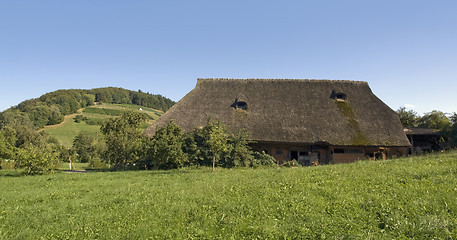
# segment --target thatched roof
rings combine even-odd
[[[199,127],[203,127],[210,117],[222,121],[234,132],[243,128],[249,132],[251,140],[274,142],[305,143],[326,142],[333,145],[400,146],[411,146],[404,132],[397,114],[373,94],[366,82],[353,81],[277,79],[198,79],[196,87],[150,126],[145,132],[149,135],[153,136],[157,128],[165,125],[172,119],[186,131]]]

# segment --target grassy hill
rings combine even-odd
[[[52,175],[11,177],[15,172],[0,170],[0,239],[211,239],[456,239],[457,232],[457,151],[448,153],[410,158],[372,162],[366,161],[351,164],[296,168],[236,169],[218,169],[215,173],[206,168],[169,171],[153,171],[70,173],[59,172]]]
[[[87,133],[94,136],[99,135],[99,130],[103,121],[109,118],[120,116],[122,112],[130,110],[144,113],[148,115],[147,123],[145,123],[143,127],[145,128],[151,124],[156,119],[163,114],[163,111],[131,104],[101,104],[80,109],[77,113],[65,116],[64,120],[61,124],[48,126],[41,130],[47,131],[51,136],[56,138],[62,145],[68,148],[72,146],[73,140],[80,132]]]

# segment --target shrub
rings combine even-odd
[[[77,123],[79,123],[86,120],[84,118],[82,115],[78,115],[74,118],[74,122]]]
[[[148,156],[149,155],[152,161],[152,166],[157,169],[169,169],[183,167],[187,162],[187,155],[183,151],[183,146],[185,139],[184,140],[183,130],[172,121],[167,125],[158,130],[152,140],[149,144],[150,147]]]
[[[251,164],[252,167],[261,166],[269,166],[276,165],[276,159],[263,151],[261,153],[257,152],[256,151],[254,160]]]
[[[121,116],[123,112],[122,110],[113,109],[105,108],[100,108],[90,107],[85,109],[84,108],[83,112],[88,113],[92,113],[104,115],[117,116]]]
[[[16,168],[25,168],[26,174],[40,174],[50,172],[55,164],[58,160],[58,154],[46,148],[44,149],[33,146],[29,146],[19,149],[18,151],[16,163]]]
[[[222,161],[224,167],[246,167],[251,166],[254,161],[254,153],[249,145],[249,140],[247,140],[248,134],[245,132],[241,131],[238,135],[229,137],[229,138],[226,144],[230,146],[226,148],[229,150],[228,154],[225,154]]]
[[[87,123],[85,124],[92,125],[102,125],[105,120],[106,119],[96,118],[88,118],[86,117],[84,121]]]
[[[297,167],[301,166],[298,162],[297,160],[293,159],[293,160],[285,162],[285,163],[280,166],[287,167]]]
[[[1,162],[0,169],[7,169],[11,170],[14,169],[15,165],[15,164],[14,160],[10,160],[2,159]]]
[[[106,164],[99,158],[94,158],[92,159],[91,159],[89,163],[89,167],[95,169],[103,169],[107,168]]]

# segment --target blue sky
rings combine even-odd
[[[110,86],[161,94],[177,101],[194,88],[197,78],[283,78],[351,80],[367,81],[375,94],[394,110],[406,105],[421,113],[432,111],[457,112],[456,96],[457,80],[457,1],[411,1],[407,0],[359,1],[328,0],[303,1],[154,1],[83,0],[73,1],[51,0],[17,1],[0,0],[0,111],[53,90],[74,88],[85,89]]]

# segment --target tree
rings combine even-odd
[[[203,147],[204,139],[203,133],[202,129],[197,128],[192,131],[188,133],[184,134],[184,142],[183,149],[184,153],[186,153],[189,166],[197,165],[195,166],[211,166],[211,158],[208,149]]]
[[[49,119],[47,123],[49,125],[53,125],[58,124],[64,121],[64,117],[60,111],[59,107],[56,105],[52,105],[48,108],[50,108],[50,114]]]
[[[103,123],[100,129],[105,138],[107,149],[104,154],[108,161],[110,166],[111,162],[115,168],[124,168],[129,165],[133,165],[140,161],[142,156],[142,149],[143,141],[140,126],[146,119],[145,114],[130,111],[122,113],[121,117],[109,119]]]
[[[252,166],[255,161],[253,152],[249,145],[251,142],[247,140],[248,134],[245,130],[241,130],[237,135],[233,135],[224,124],[219,121],[216,121],[209,119],[205,127],[201,128],[197,128],[190,132],[184,135],[184,141],[183,150],[187,155],[189,165],[213,166],[213,170],[216,165],[229,168],[237,166]]]
[[[455,125],[457,122],[457,114],[455,111],[450,117],[450,119],[453,125]]]
[[[30,144],[36,146],[45,146],[48,137],[46,132],[37,132],[36,128],[31,120],[27,114],[16,110],[8,110],[3,112],[0,116],[0,129],[8,128],[11,134],[15,135],[15,140],[14,147],[21,147]]]
[[[397,111],[397,113],[403,126],[406,127],[417,127],[417,122],[419,117],[415,111],[411,110],[406,110],[406,108],[404,107],[400,107]]]
[[[449,137],[451,144],[453,147],[457,147],[457,125],[455,122],[452,127],[450,129],[449,133]]]
[[[32,121],[37,128],[41,128],[48,124],[51,113],[50,109],[47,105],[43,104],[38,104],[40,105],[35,105],[28,113]]]
[[[7,136],[8,133],[5,134],[4,131],[0,131],[0,159],[9,159],[13,158],[15,150],[14,144],[15,140],[13,137],[13,139],[9,139],[8,134]]]
[[[228,143],[230,147],[226,148],[230,150],[224,157],[224,167],[232,167],[239,166],[244,167],[251,166],[254,161],[254,153],[249,145],[250,141],[247,140],[248,135],[246,131],[242,130],[235,136],[230,136],[228,139]]]
[[[38,174],[50,172],[55,164],[58,162],[58,152],[52,151],[52,148],[41,148],[30,145],[23,148],[18,149],[18,153],[16,159],[16,168],[26,168],[26,174]]]
[[[80,133],[74,138],[72,149],[76,152],[78,161],[81,162],[89,162],[95,157],[98,155],[95,145],[95,138],[92,136],[88,134],[84,133]]]
[[[151,158],[153,167],[157,169],[167,169],[178,168],[184,166],[187,162],[187,155],[183,151],[183,147],[185,140],[182,128],[178,126],[171,120],[169,124],[159,129],[154,136],[152,140],[150,145],[149,154],[148,154]]]
[[[209,120],[207,124],[203,129],[203,133],[205,137],[204,146],[209,149],[212,157],[212,168],[214,172],[216,164],[226,153],[231,151],[232,145],[228,144],[228,140],[230,133],[226,127],[219,121]]]
[[[419,127],[429,128],[432,129],[443,130],[451,126],[451,123],[449,119],[443,112],[435,110],[431,112],[427,113],[419,119],[418,123]]]

